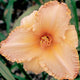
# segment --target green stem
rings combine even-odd
[[[20,64],[18,64],[19,69],[25,74],[26,78],[27,79],[32,80],[32,79],[23,68],[24,67]]]
[[[48,76],[48,73],[42,72],[42,80],[46,80],[47,76]]]

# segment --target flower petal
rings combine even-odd
[[[21,25],[25,25],[23,26],[30,27],[36,22],[35,18],[36,18],[35,14],[36,16],[37,11],[33,11],[33,13],[29,14],[31,15],[25,16],[26,17],[22,18],[20,26]],[[27,25],[28,26],[26,26],[26,25]]]
[[[53,51],[51,52],[50,50],[47,54],[46,52],[45,55],[41,57],[40,58],[40,63],[44,70],[50,74],[51,75],[58,79],[74,79],[77,75],[79,71],[79,59],[77,51],[66,44],[62,43],[61,44],[55,45]]]
[[[37,45],[38,42],[36,38],[37,37],[32,34],[35,34],[27,29],[29,28],[25,27],[21,26],[22,27],[17,27],[16,29],[12,31],[6,40],[1,43],[1,46],[0,51],[3,56],[4,56],[9,60],[14,62],[15,61],[19,62],[23,62],[23,61],[32,59],[34,57],[39,56],[41,51],[40,50],[38,44]]]
[[[72,46],[76,48],[78,45],[78,38],[76,30],[74,25],[70,25],[68,30],[67,30],[65,35],[66,37],[65,41],[71,45]]]
[[[71,13],[66,4],[64,3],[60,3],[56,1],[51,1],[47,3],[40,7],[40,8],[37,15],[37,20],[39,23],[38,22],[36,27],[34,27],[34,31],[36,28],[38,33],[39,32],[44,31],[42,32],[46,31],[45,32],[49,31],[51,34],[51,31],[54,35],[54,39],[57,40],[59,40],[55,38],[61,37],[64,38],[64,35],[65,31],[68,27],[69,22],[71,18],[70,13],[71,15]]]
[[[25,70],[27,71],[31,71],[37,74],[41,73],[42,71],[43,73],[43,70],[40,65],[39,63],[39,59],[37,58],[35,58],[30,61],[25,61],[23,64]]]

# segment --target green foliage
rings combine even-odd
[[[43,4],[39,1],[41,0],[33,0],[39,5]]]
[[[41,6],[43,4],[46,2],[50,1],[52,0],[34,0],[37,4]]]
[[[48,73],[44,72],[42,72],[42,79],[45,80],[46,80],[46,79],[48,75]]]
[[[14,78],[6,66],[0,61],[0,72],[2,75],[2,77],[3,75],[5,79],[10,80],[16,80]]]
[[[9,0],[9,2],[5,10],[4,15],[5,21],[7,25],[7,33],[9,33],[11,20],[13,8],[13,4],[15,0]]]
[[[0,42],[6,38],[4,35],[5,34],[0,33]]]
[[[5,1],[4,0],[0,0],[0,4],[1,3],[5,4]]]
[[[23,80],[32,80],[31,77],[26,73],[28,72],[25,72],[24,68],[23,70],[23,65],[22,64],[18,64],[15,62],[12,64],[11,65],[9,64],[10,63],[1,56],[0,57],[0,74],[7,80],[16,80],[14,79]],[[19,70],[23,76],[17,75],[11,72],[14,71],[15,71],[16,68],[19,69]],[[10,65],[11,66],[7,66],[6,68],[6,65]]]
[[[78,19],[76,6],[75,0],[66,0],[66,2],[71,11],[72,18],[71,19],[71,24],[75,25],[78,35],[79,35],[79,28]]]
[[[80,75],[78,75],[76,79],[73,80],[80,80]]]
[[[78,37],[78,45],[77,50],[80,51],[80,34]],[[80,53],[79,54],[80,56]]]
[[[18,65],[16,62],[11,66],[11,70],[12,70],[17,67],[18,67],[18,68],[24,76],[20,76],[13,74],[14,77],[19,80],[32,80],[31,77],[26,73],[28,72],[25,72],[24,68],[23,70],[23,65],[19,63]]]

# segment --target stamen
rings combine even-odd
[[[44,35],[42,35],[40,39],[40,44],[42,48],[46,48],[51,46],[52,42],[52,37],[50,35],[46,34]]]

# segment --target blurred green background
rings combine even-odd
[[[23,17],[28,15],[35,10],[39,9],[39,7],[43,4],[48,1],[51,1],[49,0],[0,0],[0,42],[5,39],[8,35],[10,31],[20,24],[20,21]],[[0,80],[57,80],[47,74],[46,72],[42,72],[41,74],[35,75],[35,74],[31,72],[27,72],[23,69],[23,65],[19,63],[17,64],[16,62],[12,63],[7,60],[2,56],[0,54]],[[68,7],[70,8],[72,17],[71,22],[71,24],[74,24],[76,28],[79,40],[79,44],[77,48],[79,55],[80,57],[80,27],[79,29],[80,25],[80,0],[58,0],[59,2],[63,2],[67,3]],[[80,73],[79,73],[76,79],[74,80],[80,80]]]

